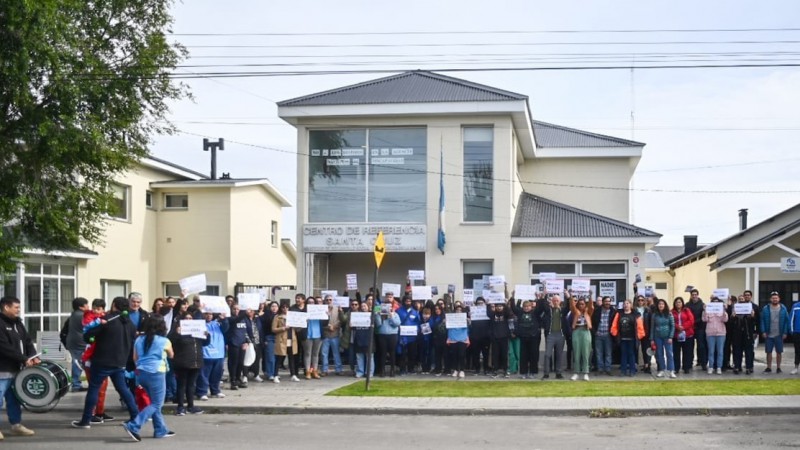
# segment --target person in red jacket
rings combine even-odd
[[[115,418],[105,413],[105,400],[108,383],[108,378],[106,378],[101,386],[98,395],[98,400],[94,414],[90,420],[91,424],[101,424],[107,421],[113,421]],[[104,317],[105,313],[106,303],[104,299],[97,299],[93,300],[91,309],[84,312],[82,324],[84,329],[95,321]],[[82,360],[84,364],[84,370],[86,374],[86,379],[90,381],[91,359],[95,350],[96,344],[92,342],[88,344],[82,356]]]
[[[695,319],[690,309],[684,307],[684,301],[682,297],[676,297],[673,303],[672,314],[675,322],[674,349],[673,355],[674,355],[675,372],[679,373],[682,366],[685,374],[689,374],[692,367],[694,350],[694,323]]]

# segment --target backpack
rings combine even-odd
[[[66,348],[67,342],[67,338],[69,331],[69,323],[70,319],[68,318],[64,323],[61,329],[59,337],[60,337],[60,341],[63,347]]]

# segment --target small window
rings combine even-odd
[[[276,221],[272,221],[271,224],[271,243],[272,247],[277,247],[278,237],[278,222]]]
[[[539,262],[531,264],[531,273],[534,278],[538,278],[538,275],[543,272],[546,273],[555,273],[559,275],[576,275],[577,273],[575,263],[558,262]]]
[[[466,260],[462,262],[463,270],[463,281],[465,289],[473,289],[474,281],[478,280],[482,280],[484,276],[489,276],[493,274],[493,261],[489,260],[479,261],[474,261]]]
[[[667,284],[667,282],[656,282],[655,285],[655,289],[660,290],[664,290],[668,289]]]
[[[108,306],[115,297],[126,297],[129,293],[129,281],[113,280],[101,280],[102,297],[106,300]]]
[[[109,213],[110,216],[121,220],[128,220],[129,216],[129,187],[113,184],[112,189],[113,201]]]
[[[164,194],[164,209],[188,209],[188,194]]]
[[[616,275],[622,275],[626,274],[626,267],[625,263],[582,263],[581,268],[581,275],[607,275],[611,274]]]
[[[177,297],[181,297],[181,289],[179,283],[164,283],[164,295],[167,296]],[[207,284],[206,290],[201,294],[205,295],[214,296],[219,296],[221,291],[221,284]]]
[[[146,191],[146,207],[151,209],[154,208],[153,201],[153,192],[151,191]]]

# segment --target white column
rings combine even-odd
[[[751,281],[750,270],[749,266],[744,268],[745,274],[745,289],[752,290]]]
[[[24,318],[25,314],[25,303],[26,305],[25,296],[25,265],[22,261],[17,263],[16,278],[16,286],[17,290],[15,296],[20,299],[21,317]]]
[[[755,266],[754,271],[754,278],[753,289],[751,289],[754,293],[753,297],[756,302],[756,304],[759,304],[760,300],[759,294],[760,274],[760,268]]]

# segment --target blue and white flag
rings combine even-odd
[[[445,245],[446,241],[445,236],[445,196],[443,180],[443,153],[440,149],[440,191],[439,206],[438,229],[438,236],[437,245],[439,250],[444,254]]]

